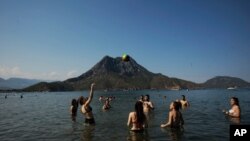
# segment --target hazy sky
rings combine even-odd
[[[244,0],[134,0],[63,0],[0,0],[0,77],[4,78],[15,77],[20,77],[51,80],[62,80],[82,74],[88,70],[106,55],[116,57],[126,53],[133,57],[137,62],[149,70],[155,73],[161,73],[170,77],[176,77],[196,82],[203,82],[215,76],[224,75],[239,77],[250,82],[250,0]]]

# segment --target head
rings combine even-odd
[[[84,105],[86,101],[86,100],[87,99],[82,96],[80,96],[78,100],[80,104],[80,105]]]
[[[232,97],[230,101],[231,106],[235,105],[239,106],[239,101],[237,97]]]
[[[76,99],[72,99],[71,104],[73,106],[78,106],[78,103]]]
[[[143,101],[144,97],[142,94],[139,99],[141,101]]]
[[[144,97],[144,101],[150,101],[150,96],[149,95],[145,95]]]
[[[143,112],[143,103],[139,101],[137,101],[135,105],[135,110],[137,117],[137,122],[142,123],[144,122],[145,118],[145,116]]]
[[[184,100],[186,100],[185,95],[182,95],[182,100],[186,101]]]
[[[179,111],[180,107],[179,103],[177,101],[173,101],[170,105],[170,110],[174,110],[173,109],[177,111]]]

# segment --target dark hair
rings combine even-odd
[[[135,105],[135,109],[136,115],[137,123],[143,124],[145,120],[145,116],[143,110],[143,103],[138,101],[137,101]]]
[[[233,97],[230,99],[233,99],[235,103],[235,105],[239,106],[239,101],[237,97]]]
[[[182,100],[184,100],[185,102],[186,98],[185,100],[185,95],[182,95]]]
[[[173,106],[176,111],[179,111],[180,107],[180,106],[179,102],[173,101]]]
[[[77,115],[78,103],[76,99],[72,99],[71,105],[73,106],[72,111],[72,115],[75,116]]]
[[[150,97],[148,94],[144,96],[148,97],[147,98],[147,101],[150,101]]]
[[[81,105],[85,104],[84,103],[84,97],[82,96],[81,95],[78,99],[78,101],[80,104]]]

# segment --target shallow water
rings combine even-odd
[[[242,116],[240,124],[250,124],[250,90],[244,89],[240,90],[201,90],[179,91],[144,91],[122,92],[103,92],[99,91],[95,92],[94,98],[91,104],[96,122],[96,126],[87,126],[83,124],[84,118],[82,114],[78,111],[76,122],[72,122],[70,117],[69,110],[72,98],[77,98],[82,95],[87,96],[89,92],[66,92],[32,93],[22,93],[23,99],[20,98],[20,93],[13,93],[9,94],[7,99],[4,98],[5,94],[0,93],[0,137],[1,141],[16,140],[72,140],[97,141],[102,140],[113,141],[134,140],[157,141],[187,140],[198,141],[204,140],[211,141],[229,140],[229,124],[237,124],[222,114],[221,109],[230,109],[229,102],[231,96],[235,96],[239,98],[242,112]],[[136,134],[130,133],[126,125],[129,112],[134,110],[134,104],[141,94],[149,94],[156,108],[150,118],[149,127],[143,134]],[[192,106],[181,111],[185,120],[184,131],[172,131],[169,129],[164,129],[160,128],[160,124],[166,121],[167,118],[169,105],[172,100],[180,99],[184,93]],[[115,96],[116,98],[111,104],[112,108],[106,112],[101,110],[102,106],[98,99],[100,95],[107,96]],[[164,95],[168,98],[166,100],[162,99]]]

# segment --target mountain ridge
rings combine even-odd
[[[249,83],[239,78],[229,77],[225,76],[223,77],[217,77],[210,79],[203,83],[197,83],[177,78],[172,78],[167,76],[160,73],[155,73],[151,72],[139,64],[131,57],[129,62],[122,61],[121,57],[114,58],[109,56],[104,56],[100,61],[96,63],[93,67],[84,73],[77,77],[71,78],[64,81],[53,82],[49,83],[39,83],[35,85],[22,89],[25,91],[74,91],[79,90],[88,89],[91,83],[94,82],[97,84],[95,89],[110,90],[120,90],[129,89],[133,90],[146,89],[166,89],[170,90],[189,89],[214,88],[224,88],[229,87],[233,84],[237,84],[239,81],[239,87],[250,87]],[[225,83],[222,81],[226,81]]]

